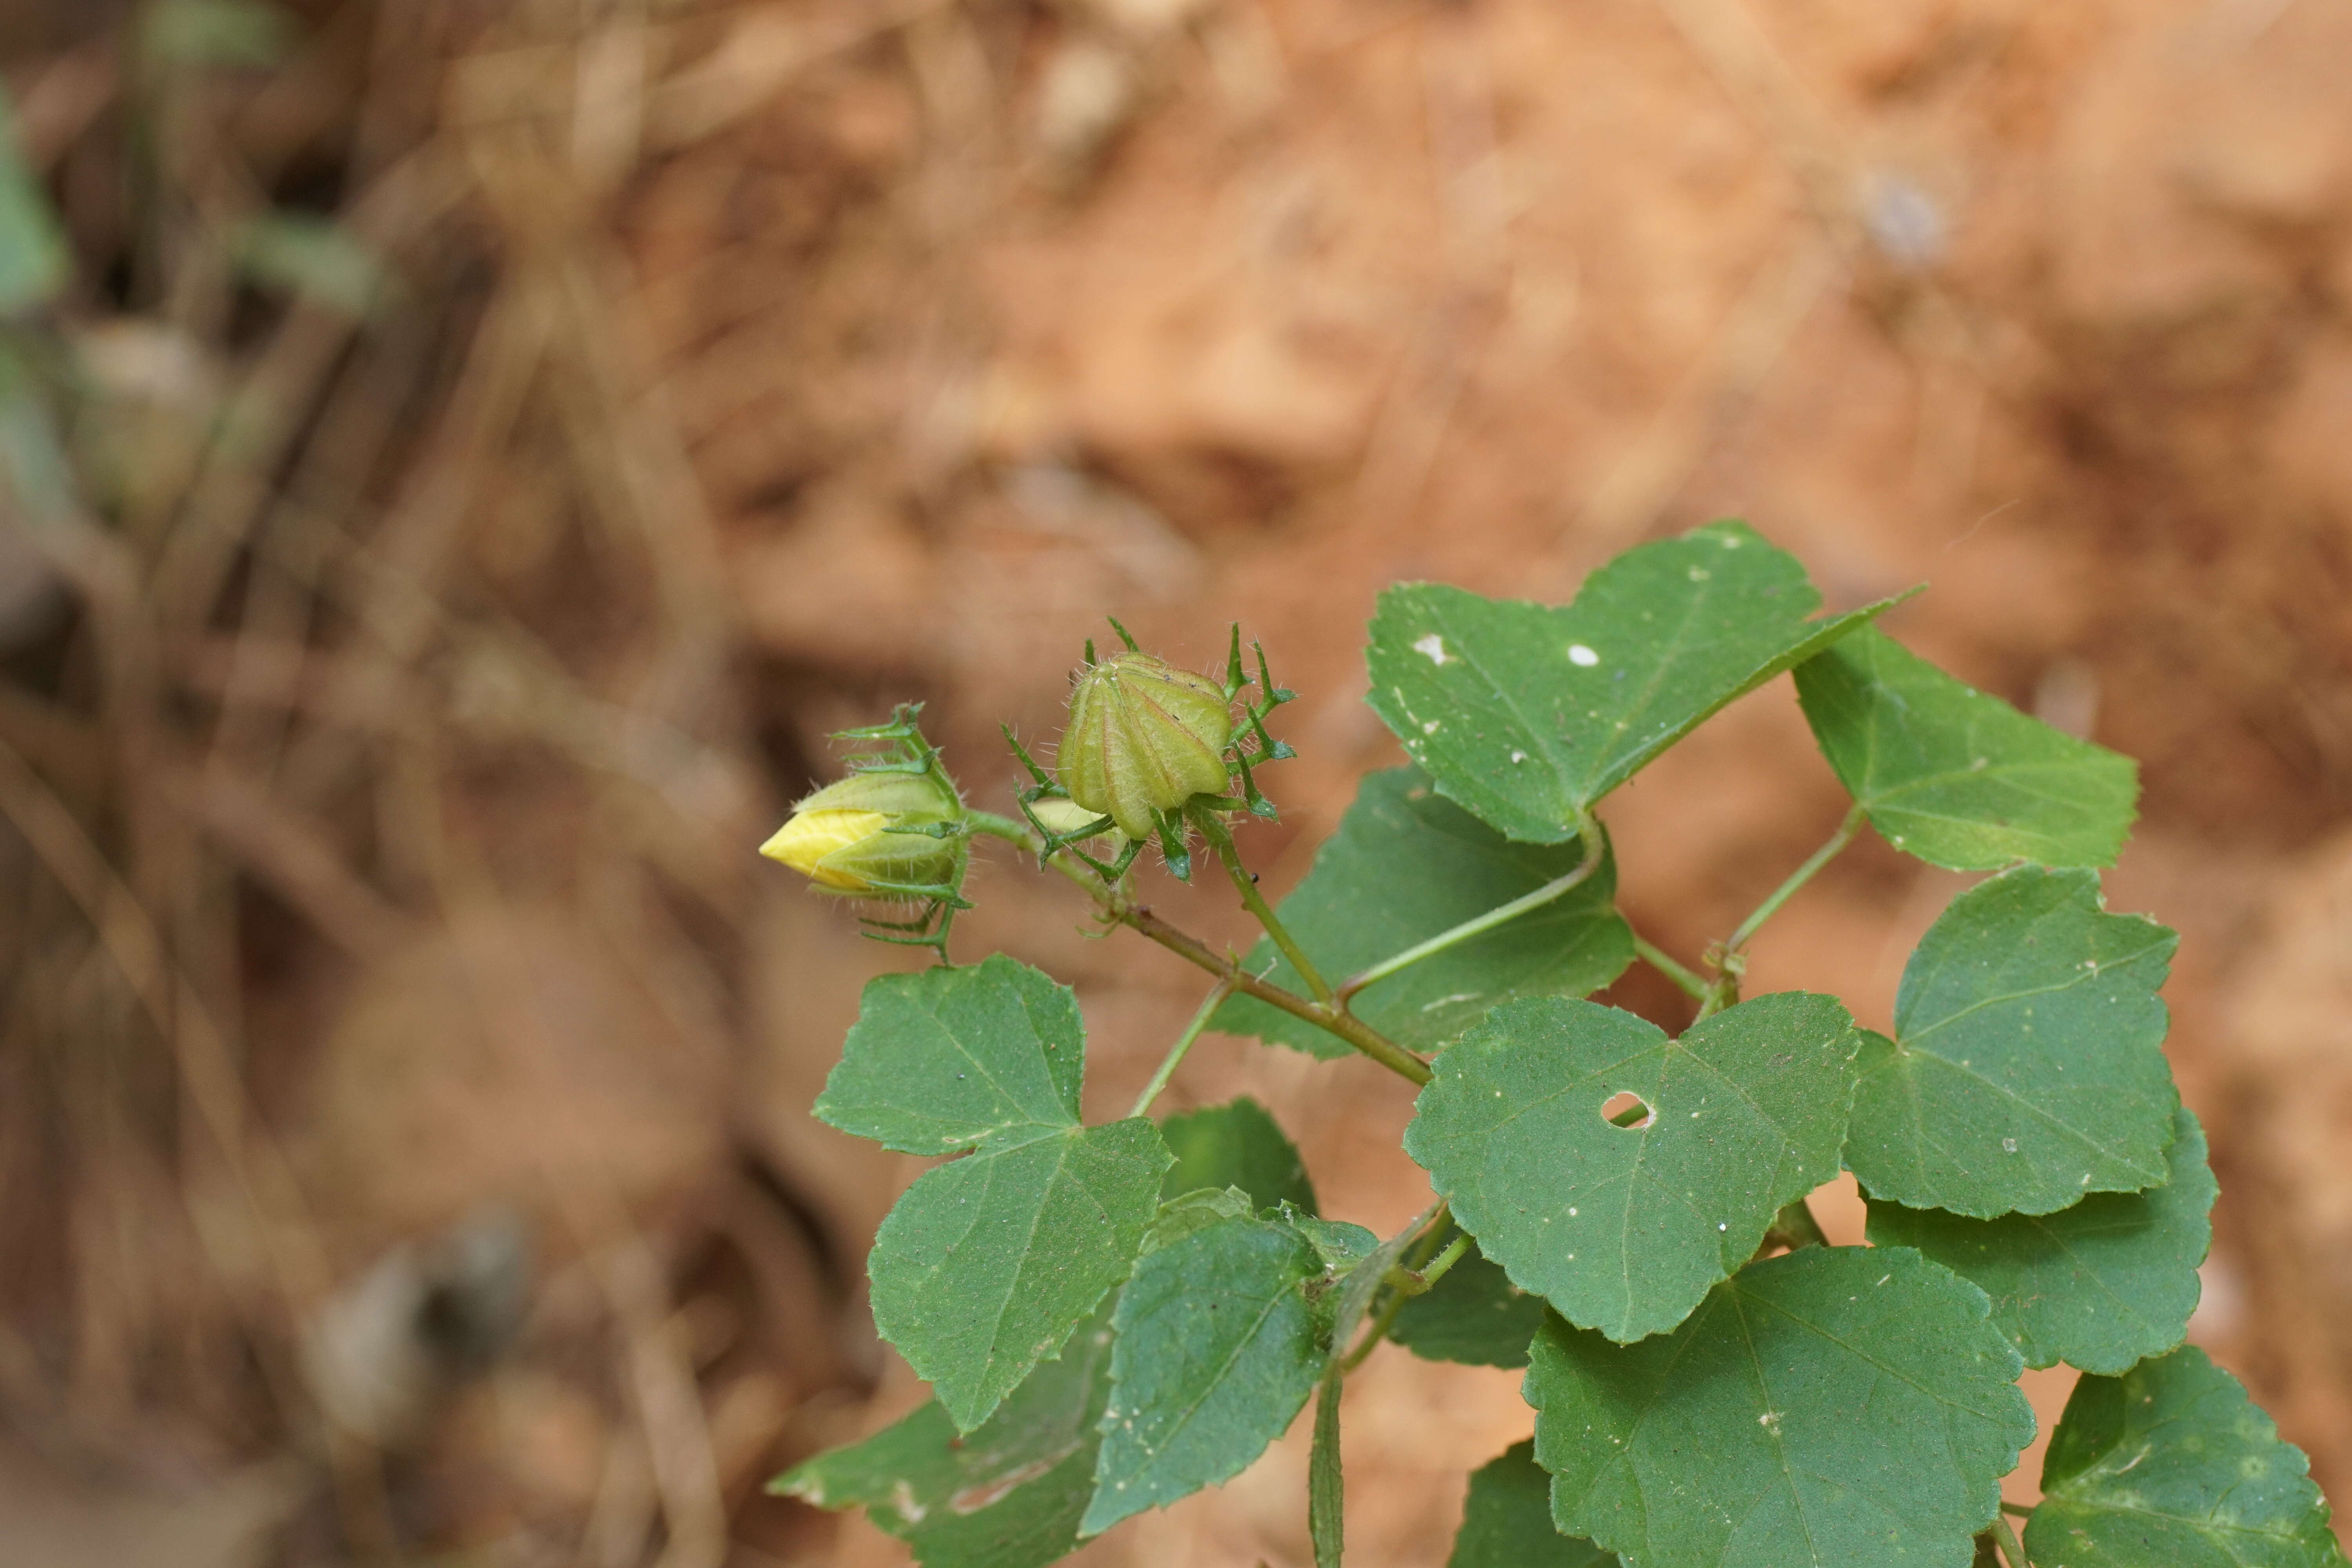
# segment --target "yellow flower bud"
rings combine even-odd
[[[827,865],[828,858],[870,838],[888,826],[889,818],[878,812],[844,808],[826,808],[797,812],[761,847],[761,853],[803,873],[824,887],[849,892],[866,891],[866,885],[845,868]]]
[[[1153,835],[1153,813],[1176,809],[1197,795],[1222,793],[1230,777],[1224,753],[1234,733],[1229,702],[1219,684],[1144,653],[1120,653],[1082,670],[1072,696],[1069,720],[1057,757],[1058,779],[1076,805],[1111,817],[1129,838],[1145,841]]]
[[[963,835],[920,831],[961,821],[964,811],[951,786],[932,773],[856,773],[800,801],[788,821],[762,846],[760,852],[804,874],[822,890],[855,896],[914,897],[904,889],[952,885],[967,849]]]

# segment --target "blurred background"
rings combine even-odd
[[[2145,818],[2108,895],[2182,930],[2170,1053],[2224,1184],[2194,1338],[2247,1381],[2340,1500],[2352,1493],[2352,7],[2324,0],[9,0],[0,10],[0,1568],[466,1563],[728,1568],[904,1561],[879,1532],[759,1491],[780,1468],[909,1409],[921,1392],[869,1327],[862,1258],[915,1163],[824,1130],[806,1113],[869,973],[906,962],[751,850],[832,762],[826,733],[916,698],[972,797],[1002,810],[1014,778],[995,724],[1050,739],[1081,640],[1117,613],[1154,649],[1205,668],[1238,617],[1301,694],[1251,860],[1286,888],[1391,742],[1362,701],[1361,627],[1381,586],[1408,577],[1556,600],[1621,547],[1731,512],[1801,554],[1836,607],[1928,581],[1890,629],[1961,675],[2143,763]],[[1782,681],[1738,703],[1611,804],[1632,916],[1690,959],[1830,832],[1844,805]],[[1513,1373],[1428,1365],[1388,1349],[1349,1385],[1350,1535],[1365,1565],[1441,1561],[1468,1470],[1529,1429]],[[960,956],[1002,945],[1076,984],[1094,1038],[1090,1099],[1123,1106],[1201,994],[1197,975],[1131,935],[1090,941],[1080,896],[999,858],[976,873]],[[1302,1142],[1332,1213],[1389,1229],[1426,1201],[1395,1142],[1409,1095],[1380,1071],[1211,1037],[1164,1104],[1256,1094]],[[1758,945],[1751,987],[1835,989],[1883,1026],[1905,954],[1960,881],[1865,841],[1803,892]],[[1305,1563],[1303,1433],[1230,1486],[1112,1532],[1089,1564]],[[1160,907],[1219,942],[1247,937],[1230,894],[1169,889]],[[1610,998],[1675,1026],[1680,995],[1636,970]]]

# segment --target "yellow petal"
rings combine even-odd
[[[874,836],[887,826],[888,819],[880,812],[846,808],[821,808],[796,813],[761,847],[761,853],[796,869],[822,886],[852,892],[866,890],[867,884],[856,875],[823,864],[829,856]]]

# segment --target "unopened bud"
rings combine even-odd
[[[858,773],[813,793],[796,805],[790,819],[761,847],[761,853],[804,874],[822,889],[847,895],[908,896],[904,889],[952,886],[967,847],[962,834],[940,831],[961,821],[964,809],[950,785],[934,773]]]
[[[1176,809],[1197,795],[1223,793],[1229,777],[1224,753],[1234,733],[1229,701],[1217,683],[1144,653],[1120,653],[1082,670],[1071,699],[1069,721],[1057,756],[1058,779],[1076,805],[1112,818],[1129,838],[1144,841],[1153,836],[1153,813]]]
[[[1075,800],[1049,797],[1032,802],[1028,808],[1035,823],[1056,837],[1066,837],[1078,834],[1102,819],[1105,814],[1079,805]]]

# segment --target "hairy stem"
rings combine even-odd
[[[1089,892],[1107,921],[1129,926],[1232,986],[1232,990],[1250,995],[1321,1029],[1416,1085],[1428,1083],[1433,1075],[1425,1061],[1379,1032],[1338,1008],[1308,1000],[1247,972],[1232,957],[1220,955],[1207,944],[1154,914],[1149,908],[1129,904],[1118,888],[1105,883],[1071,858],[1058,852],[1045,862]],[[1024,824],[992,813],[971,811],[966,819],[971,831],[1008,841],[1042,858],[1044,840]]]
[[[1433,1075],[1425,1061],[1349,1015],[1299,996],[1248,973],[1231,958],[1219,955],[1198,939],[1160,919],[1147,907],[1108,910],[1109,917],[1132,928],[1211,973],[1231,981],[1235,990],[1262,1000],[1328,1033],[1417,1085],[1428,1083]]]
[[[1349,978],[1338,988],[1337,1000],[1342,1005],[1365,987],[1557,900],[1586,881],[1599,868],[1606,854],[1606,837],[1596,818],[1586,817],[1581,832],[1585,854],[1578,867],[1521,897],[1448,929]]]
[[[1204,999],[1194,1016],[1174,1043],[1140,1094],[1129,1113],[1130,1118],[1144,1116],[1165,1088],[1217,1009],[1234,989],[1230,981],[1220,980]]]
[[[1211,811],[1192,809],[1186,815],[1206,837],[1240,895],[1244,908],[1253,915],[1304,981],[1317,1002],[1328,1005],[1334,1001],[1332,989],[1301,949],[1258,889],[1255,877],[1242,863],[1229,830]]]
[[[1725,954],[1736,954],[1783,905],[1854,838],[1866,818],[1861,805],[1852,807],[1835,833],[1747,917],[1724,945]]]
[[[1469,1246],[1469,1237],[1465,1233],[1457,1236],[1435,1258],[1416,1272],[1420,1294],[1433,1287],[1465,1254]]]

